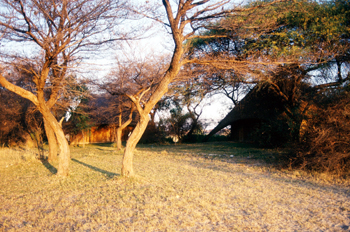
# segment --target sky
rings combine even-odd
[[[142,35],[142,36],[146,38],[138,40],[118,43],[119,44],[110,49],[105,50],[99,54],[97,53],[93,55],[86,54],[86,57],[92,57],[88,59],[83,59],[76,69],[72,69],[82,76],[96,79],[96,77],[102,78],[108,74],[110,70],[114,65],[116,58],[121,59],[126,56],[138,56],[143,59],[147,59],[150,54],[162,55],[163,54],[172,54],[173,44],[171,35],[165,30],[164,26],[156,22],[153,27]],[[214,121],[210,124],[209,128],[213,128],[228,112],[229,107],[233,105],[230,100],[223,95],[217,95],[213,97],[205,99],[203,106],[203,112],[200,118],[206,122]],[[138,24],[148,23],[150,22],[138,21],[134,21],[129,25],[134,26]],[[16,46],[16,50],[23,48],[23,52],[28,50],[28,46]],[[2,47],[2,49],[6,49],[6,47]]]
[[[133,41],[123,42],[118,49],[110,51],[108,55],[104,54],[104,56],[91,62],[87,61],[86,64],[87,70],[92,67],[97,70],[99,77],[108,74],[108,70],[112,67],[115,57],[120,58],[124,56],[138,56],[146,60],[150,54],[172,54],[173,42],[170,34],[166,32],[165,28],[161,25],[156,23],[154,27],[147,31],[144,39]],[[230,110],[233,105],[231,101],[223,93],[210,98],[206,98],[203,104],[203,112],[200,119],[210,124],[207,129],[213,129],[221,119],[223,119]],[[141,25],[143,21],[139,22],[135,22]]]
[[[170,53],[171,49],[169,45],[172,41],[167,36],[163,36],[159,34],[143,40],[137,41],[132,41],[128,42],[128,45],[124,45],[124,50],[116,51],[112,54],[109,54],[107,58],[106,57],[98,59],[84,61],[86,62],[82,65],[87,68],[84,70],[90,70],[87,75],[93,77],[97,75],[101,77],[107,75],[109,71],[113,66],[115,57],[120,57],[125,55],[125,53],[131,56],[132,52],[138,54],[142,57],[147,59],[147,54],[159,54]],[[218,94],[211,97],[205,98],[202,104],[203,110],[200,120],[201,120],[208,125],[206,129],[209,130],[213,129],[219,122],[220,120],[224,118],[229,111],[232,106],[231,100],[227,98],[224,94]],[[163,112],[160,117],[166,117],[170,115]]]
[[[168,54],[171,56],[173,49],[173,40],[170,34],[166,30],[164,26],[159,23],[155,23],[152,28],[143,34],[143,39],[119,42],[115,49],[106,49],[103,53],[95,55],[92,59],[86,59],[79,65],[79,69],[85,70],[84,71],[83,75],[94,79],[97,77],[102,78],[108,74],[110,70],[115,65],[116,58],[121,59],[137,57],[141,59],[148,59],[152,54],[159,55]],[[205,99],[202,104],[203,112],[199,119],[208,124],[207,130],[213,129],[221,119],[223,119],[229,111],[229,108],[232,107],[232,102],[225,95],[221,94]],[[163,113],[164,114],[159,114],[163,117],[170,116]],[[142,21],[137,23],[142,24]]]
[[[93,61],[90,61],[94,64],[88,62],[86,65],[92,67],[96,70],[98,70],[98,75],[103,76],[108,74],[110,68],[113,67],[113,63],[116,57],[120,58],[121,57],[126,55],[131,57],[136,54],[143,59],[147,59],[150,54],[171,54],[172,50],[172,38],[168,35],[160,30],[158,30],[160,33],[155,34],[145,39],[135,41],[131,41],[123,44],[123,49],[116,51],[107,58],[98,59]],[[219,122],[220,120],[224,118],[229,111],[232,106],[232,101],[223,94],[218,94],[211,97],[205,98],[202,104],[203,110],[202,114],[199,119],[209,126],[205,129],[209,130],[213,129]],[[166,117],[170,115],[163,112],[164,113],[158,114],[162,117]]]

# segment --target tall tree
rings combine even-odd
[[[290,125],[291,137],[297,141],[301,124],[307,110],[307,96],[309,100],[315,92],[329,88],[338,88],[349,80],[344,72],[349,56],[349,21],[349,2],[340,0],[322,2],[316,1],[301,1],[292,5],[288,2],[283,2],[264,8],[258,9],[257,17],[248,17],[243,15],[241,22],[246,26],[239,28],[233,17],[228,17],[221,20],[216,24],[216,28],[208,26],[208,30],[202,33],[212,38],[199,39],[191,41],[190,56],[199,57],[216,56],[235,57],[240,60],[245,68],[233,70],[232,75],[226,74],[226,70],[211,74],[209,81],[219,87],[229,85],[235,90],[235,83],[246,85],[262,81],[270,83],[270,88],[283,100],[286,114]],[[332,71],[337,70],[337,75],[330,75]],[[248,32],[244,34],[240,33],[242,29]],[[224,70],[226,63],[220,65]],[[259,2],[253,2],[249,5],[255,5]],[[228,81],[232,76],[234,81]],[[264,26],[268,21],[268,26]]]
[[[60,152],[57,176],[67,176],[69,170],[70,152],[68,144],[60,124],[50,110],[57,101],[64,86],[64,80],[70,66],[80,52],[89,50],[94,45],[100,45],[106,42],[123,38],[113,29],[117,28],[119,17],[124,16],[124,12],[120,10],[123,3],[122,1],[100,0],[80,0],[76,1],[70,0],[57,1],[51,0],[20,0],[16,1],[4,0],[0,4],[0,37],[2,42],[8,42],[7,50],[8,56],[2,56],[2,65],[9,65],[13,57],[34,63],[38,69],[25,69],[30,73],[35,84],[35,89],[31,91],[22,88],[8,81],[11,73],[1,72],[0,77],[0,84],[7,89],[33,102],[43,116],[45,121],[53,131],[59,144]],[[21,55],[16,45],[28,45],[28,50]],[[51,90],[48,97],[45,90]],[[35,61],[31,53],[35,54]]]
[[[163,22],[157,17],[146,16],[160,22],[170,30],[174,45],[172,57],[168,67],[164,75],[160,79],[155,89],[146,102],[143,96],[150,91],[150,88],[143,89],[136,94],[128,96],[136,104],[136,108],[140,115],[140,119],[133,132],[127,142],[123,158],[122,170],[121,172],[123,176],[134,176],[133,163],[133,152],[135,148],[146,128],[149,121],[149,114],[152,109],[168,90],[169,84],[174,81],[180,71],[182,66],[191,63],[214,64],[223,62],[215,58],[211,59],[199,60],[198,58],[192,59],[185,58],[186,48],[185,41],[196,38],[204,38],[209,36],[202,35],[198,35],[198,31],[207,25],[210,20],[214,21],[231,13],[241,14],[244,12],[252,12],[256,9],[272,4],[275,2],[262,3],[248,8],[236,7],[232,10],[225,10],[226,5],[232,1],[228,0],[223,1],[199,0],[181,0],[174,3],[168,0],[162,0],[162,5],[167,17],[167,22]],[[230,59],[230,65],[239,64],[240,60]],[[146,12],[139,12],[144,16]]]

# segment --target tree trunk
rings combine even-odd
[[[123,128],[119,127],[116,129],[116,137],[117,149],[120,150],[122,149],[122,134]]]
[[[85,134],[85,130],[83,128],[82,132],[83,140],[83,148],[85,148],[85,145],[86,141],[84,140],[86,140],[85,136],[86,138]]]
[[[60,150],[59,161],[59,165],[57,175],[60,176],[68,176],[69,169],[70,153],[68,142],[65,137],[64,133],[61,126],[51,112],[50,109],[45,100],[44,93],[43,89],[44,89],[45,82],[43,81],[37,85],[37,96],[30,92],[11,83],[4,78],[0,73],[0,84],[7,89],[31,101],[36,105],[46,121],[53,131],[55,133]],[[43,69],[41,76],[46,77],[49,72],[49,68]],[[46,80],[43,77],[42,80]]]
[[[44,118],[44,119],[52,129],[56,136],[58,144],[59,144],[60,151],[59,158],[59,164],[57,174],[59,176],[68,176],[69,171],[70,153],[68,142],[65,137],[64,133],[60,125],[57,120],[50,111],[50,110],[45,103],[47,103],[43,100],[44,98],[39,98],[39,103],[38,107]]]
[[[44,119],[44,124],[46,135],[48,140],[49,150],[48,160],[49,162],[56,161],[58,157],[57,158],[58,150],[58,146],[56,137],[54,132],[50,126],[49,126],[48,122]]]
[[[189,141],[192,141],[192,137],[195,130],[198,124],[198,118],[197,118],[193,116],[194,117],[191,117],[193,122],[192,123],[190,131],[186,134],[188,135],[186,135]]]
[[[133,132],[127,141],[126,147],[124,153],[121,172],[121,175],[125,177],[130,177],[134,176],[133,163],[133,153],[136,146],[143,134],[147,127],[149,120],[148,112],[146,112],[142,115],[140,115],[140,120],[137,124]]]

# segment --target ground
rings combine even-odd
[[[0,148],[0,231],[164,231],[350,231],[350,186],[348,182],[330,178],[322,174],[309,174],[299,171],[279,170],[268,165],[259,158],[263,156],[274,160],[278,151],[254,149],[231,143],[211,143],[206,144],[167,146],[139,146],[135,155],[134,166],[137,176],[129,180],[120,176],[122,153],[107,145],[90,145],[85,148],[72,148],[71,172],[68,178],[59,178],[54,175],[56,164],[43,163],[33,158],[35,151],[25,151],[18,149]]]

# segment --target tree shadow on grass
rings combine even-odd
[[[184,161],[185,163],[196,168],[201,168],[219,172],[224,172],[233,174],[237,177],[244,179],[250,178],[251,177],[255,178],[259,178],[271,180],[274,182],[280,182],[289,185],[297,186],[303,188],[318,190],[323,191],[331,192],[335,194],[341,194],[347,197],[350,197],[350,191],[348,187],[333,185],[328,186],[322,183],[319,183],[312,179],[293,177],[293,175],[289,176],[285,175],[286,176],[276,176],[269,172],[263,172],[259,171],[253,172],[246,172],[243,170],[253,166],[258,166],[253,163],[249,163],[244,161],[244,159],[240,159],[236,160],[232,159],[233,162],[228,162],[235,164],[243,164],[242,168],[235,169],[228,167],[223,166],[219,163],[209,163],[198,161]],[[227,160],[219,160],[223,163],[227,163]],[[263,166],[263,164],[260,165]]]
[[[119,176],[119,174],[118,174],[104,170],[99,168],[85,163],[73,158],[74,159],[70,159],[75,162],[76,162],[93,170],[101,173],[106,175],[108,179],[109,178],[110,179],[116,176]]]
[[[47,161],[46,160],[42,160],[42,164],[53,174],[56,174],[57,173],[57,169],[53,166]]]

